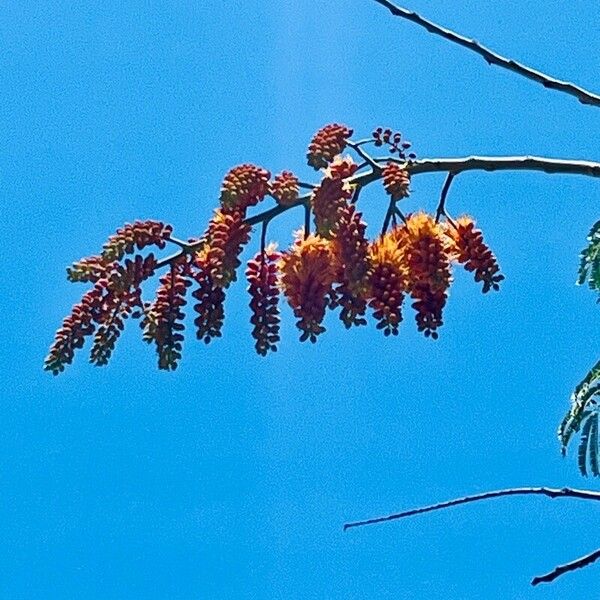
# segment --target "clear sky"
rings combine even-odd
[[[190,335],[177,373],[157,372],[153,350],[145,345],[134,322],[125,333],[108,368],[93,368],[84,354],[58,379],[41,370],[54,331],[84,289],[65,282],[65,266],[99,250],[106,236],[124,222],[146,217],[171,221],[180,237],[199,235],[216,204],[221,178],[235,164],[251,160],[277,172],[286,167],[314,181],[304,157],[312,132],[332,120],[349,124],[362,136],[379,124],[403,131],[422,158],[507,153],[598,159],[600,111],[486,64],[481,59],[396,18],[370,0],[126,1],[5,0],[0,8],[0,175],[4,229],[0,278],[2,311],[0,442],[0,598],[12,599],[150,599],[591,598],[600,596],[600,565],[532,590],[528,579],[600,546],[597,506],[573,500],[506,499],[342,533],[342,523],[469,493],[516,485],[599,486],[580,477],[573,456],[561,459],[555,433],[573,387],[598,357],[599,311],[590,292],[574,286],[578,252],[598,215],[599,182],[590,178],[521,173],[463,174],[451,191],[450,211],[475,214],[507,277],[500,294],[483,296],[465,273],[458,272],[438,342],[418,335],[408,313],[399,338],[386,339],[372,328],[346,332],[334,316],[316,346],[298,343],[291,313],[285,309],[281,351],[265,360],[253,353],[243,281],[230,289],[224,337],[207,348]],[[546,2],[410,0],[409,7],[547,72],[599,91],[600,49],[597,1]],[[443,175],[415,177],[406,210],[435,207]],[[374,191],[361,199],[372,235],[377,232],[386,199]],[[293,210],[269,232],[285,244],[303,216]]]

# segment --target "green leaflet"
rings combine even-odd
[[[593,455],[596,468],[597,471],[597,426],[598,418],[597,413],[595,413],[588,417],[584,424],[582,431],[580,443],[578,451],[578,463],[580,471],[584,477],[588,475],[587,469],[588,453],[590,456],[590,462],[592,462],[592,455]],[[596,447],[594,450],[592,440],[595,436],[596,440]],[[596,431],[596,435],[594,435],[594,430]]]
[[[580,263],[577,284],[582,285],[587,282],[590,288],[594,291],[600,294],[600,221],[596,221],[589,233],[587,238],[588,242],[588,246],[580,253]],[[600,296],[598,300],[600,303]]]
[[[594,416],[589,419],[593,418],[593,422],[591,427],[589,441],[589,446],[590,468],[593,476],[599,477],[600,473],[598,461],[598,415],[596,412]]]
[[[591,474],[595,476],[600,476],[600,466],[598,458],[598,415],[600,408],[598,404],[600,400],[600,361],[598,361],[585,377],[577,386],[571,396],[571,406],[560,425],[558,431],[558,436],[561,443],[561,451],[564,457],[568,445],[573,436],[581,429],[581,438],[578,453],[579,468],[583,475],[587,475],[588,457]]]

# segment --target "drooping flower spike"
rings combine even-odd
[[[335,272],[330,244],[328,240],[312,235],[304,238],[304,232],[300,231],[296,236],[296,240],[290,249],[283,253],[279,263],[282,290],[297,319],[297,326],[302,332],[300,340],[316,342],[317,336],[324,332],[325,328],[322,324],[332,291],[335,278]]]
[[[462,216],[457,219],[455,224],[445,228],[454,243],[455,260],[464,266],[467,271],[474,272],[475,282],[483,282],[482,292],[486,293],[491,290],[498,291],[500,282],[504,279],[495,256],[484,241],[482,231],[476,228],[474,219],[467,216]]]

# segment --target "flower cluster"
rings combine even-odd
[[[325,176],[332,179],[347,179],[356,173],[359,165],[353,160],[351,156],[341,156],[341,155],[334,158],[327,168],[323,169]]]
[[[100,365],[106,364],[111,355],[117,340],[123,328],[123,319],[127,318],[134,310],[142,305],[140,285],[155,273],[156,263],[155,257],[151,254],[144,258],[138,254],[133,261],[128,259],[122,265],[116,262],[107,266],[103,277],[95,282],[94,287],[84,295],[81,301],[73,307],[71,314],[64,319],[62,327],[58,330],[45,362],[45,369],[57,374],[63,371],[65,366],[72,363],[75,351],[83,346],[86,337],[95,333],[90,360],[93,364]]]
[[[353,130],[341,124],[333,123],[326,126],[317,131],[310,143],[307,155],[308,165],[313,167],[316,170],[326,167],[335,157],[343,152],[346,146],[347,141],[353,133]]]
[[[317,234],[322,237],[330,239],[334,235],[342,215],[347,205],[353,194],[352,186],[342,179],[333,179],[326,176],[313,192],[311,199],[311,204],[313,212]]]
[[[252,164],[242,164],[231,169],[226,175],[222,183],[220,199],[221,205],[224,209],[236,209],[245,210],[247,207],[256,205],[259,202],[269,193],[269,180],[271,176],[270,172],[265,169]]]
[[[336,285],[334,289],[335,303],[341,307],[340,318],[347,329],[353,326],[366,325],[365,315],[367,304],[366,295],[368,290],[371,271],[369,244],[366,234],[366,225],[362,219],[362,214],[356,210],[354,205],[348,204],[341,210],[338,222],[335,228],[335,234],[331,244],[336,276]]]
[[[204,238],[205,243],[196,256],[194,262],[193,277],[198,285],[192,294],[197,301],[194,307],[197,314],[195,321],[197,337],[208,343],[215,337],[220,337],[224,316],[225,289],[236,279],[236,271],[241,263],[239,257],[244,245],[248,242],[251,228],[244,220],[242,210],[234,210],[218,209],[211,220]]]
[[[505,277],[499,273],[500,269],[495,256],[483,240],[482,232],[476,228],[474,220],[467,216],[458,217],[455,226],[447,226],[447,231],[454,243],[456,261],[463,265],[467,271],[474,272],[475,281],[483,283],[482,292],[486,293],[491,290],[499,291],[499,284]]]
[[[85,257],[77,261],[67,268],[67,279],[72,282],[89,282],[93,283],[99,280],[104,274],[106,270],[106,263],[100,256],[92,256],[90,257]]]
[[[375,146],[380,147],[384,145],[387,145],[391,154],[398,154],[399,158],[403,160],[413,160],[417,156],[413,153],[406,154],[407,150],[411,147],[411,143],[405,140],[402,140],[402,134],[399,132],[393,132],[390,128],[385,129],[379,127],[374,130],[372,134]]]
[[[381,329],[386,336],[398,334],[398,328],[402,318],[402,304],[404,299],[406,274],[402,251],[393,234],[387,234],[374,242],[370,249],[370,256],[373,267],[370,280],[369,305],[373,310],[373,317],[378,321],[376,329]]]
[[[435,339],[438,337],[437,329],[442,325],[442,311],[447,301],[447,292],[451,282],[450,259],[448,248],[442,229],[435,221],[432,216],[424,213],[418,213],[409,217],[406,225],[407,243],[404,250],[409,292],[411,296],[415,301],[412,306],[417,312],[416,318],[418,330]]]
[[[407,169],[404,167],[395,163],[390,162],[383,168],[382,175],[384,188],[394,202],[409,196],[410,192],[409,188],[410,184],[410,175]]]
[[[135,249],[141,250],[150,245],[155,245],[161,249],[165,247],[165,243],[169,238],[172,231],[172,226],[159,221],[146,220],[148,221],[136,221],[132,224],[126,224],[113,235],[108,240],[104,245],[101,257],[105,262],[109,262],[122,259],[124,255],[134,252]]]
[[[250,321],[253,326],[252,336],[255,340],[255,348],[258,354],[264,356],[270,351],[276,351],[279,340],[280,316],[278,307],[279,299],[278,276],[277,263],[282,256],[276,250],[275,245],[270,245],[248,262],[246,274],[248,283],[248,291],[251,298],[249,305],[252,313]]]
[[[147,220],[145,221],[136,221],[131,224],[126,224],[109,237],[103,248],[101,255],[82,258],[67,268],[67,279],[72,282],[89,282],[93,283],[105,276],[114,262],[119,261],[127,254],[133,253],[136,249],[141,250],[151,245],[157,246],[160,250],[164,248],[172,233],[172,226],[159,221]]]
[[[284,171],[275,176],[271,184],[271,194],[281,206],[291,206],[297,201],[299,194],[299,180],[291,171]]]
[[[237,165],[226,174],[221,187],[220,206],[216,209],[203,236],[185,242],[171,236],[172,227],[160,221],[145,220],[125,225],[109,238],[100,254],[81,259],[66,270],[70,281],[92,284],[58,331],[45,362],[45,368],[56,375],[72,362],[76,351],[91,337],[91,363],[102,366],[109,361],[127,319],[140,317],[144,340],[155,345],[159,369],[176,370],[182,351],[187,290],[191,287],[196,337],[207,343],[223,334],[226,290],[236,281],[243,251],[250,239],[253,225],[262,223],[261,251],[248,261],[246,272],[255,351],[262,356],[276,350],[280,339],[280,294],[285,297],[295,316],[301,340],[314,342],[325,331],[324,320],[328,311],[339,310],[339,317],[346,329],[367,324],[367,311],[385,336],[398,335],[406,297],[412,301],[418,330],[436,340],[452,279],[451,265],[458,262],[482,284],[483,292],[499,289],[502,276],[497,261],[470,217],[461,217],[455,221],[438,206],[437,217],[420,212],[405,217],[394,204],[409,196],[415,156],[400,133],[377,127],[371,139],[351,143],[352,129],[334,122],[316,132],[307,151],[308,164],[322,173],[317,185],[303,183],[290,171],[282,171],[271,180],[270,171],[252,164]],[[367,227],[357,207],[361,188],[380,178],[390,200],[380,237],[371,242],[367,236]],[[290,248],[279,253],[274,245],[265,247],[268,223],[288,208],[301,204],[305,207],[305,230],[298,232]],[[141,285],[161,267],[170,267],[160,278],[154,300],[144,303]],[[178,253],[156,260],[153,254],[136,254],[151,245],[162,250],[168,241],[179,247]],[[269,196],[278,204],[260,214],[247,216],[247,210]],[[368,143],[388,149],[391,156],[376,163],[365,148]],[[300,198],[300,188],[311,188],[311,194]],[[316,232],[310,234],[312,216]],[[342,155],[346,148],[354,155]]]
[[[304,238],[301,231],[291,248],[282,255],[279,265],[281,273],[281,284],[283,292],[286,297],[298,320],[297,326],[302,332],[300,340],[304,341],[309,340],[314,343],[318,335],[326,330],[322,324],[332,291],[335,275],[329,241],[313,235]]]
[[[184,316],[183,308],[187,303],[185,298],[188,287],[192,285],[190,278],[190,268],[189,263],[180,263],[174,262],[167,273],[160,278],[160,284],[156,294],[156,298],[146,309],[142,323],[143,331],[143,338],[146,342],[155,344],[158,356],[158,368],[166,370],[175,370],[181,357],[182,344],[184,339]]]

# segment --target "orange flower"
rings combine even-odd
[[[291,171],[283,171],[274,178],[271,187],[271,193],[280,205],[287,206],[293,205],[298,198],[299,192],[299,180]]]
[[[277,263],[281,256],[276,250],[275,244],[267,246],[263,254],[259,253],[249,261],[246,273],[248,282],[248,291],[251,297],[250,306],[252,312],[251,323],[253,327],[252,335],[256,341],[255,348],[258,354],[264,356],[270,351],[276,351],[279,339],[280,319],[278,307],[279,298],[278,279],[278,268]]]
[[[418,329],[434,339],[438,337],[437,329],[442,325],[442,312],[447,299],[447,293],[451,280],[451,275],[449,261],[449,249],[440,226],[436,224],[432,216],[424,213],[418,213],[409,217],[406,227],[406,244],[404,248],[404,259],[407,269],[408,286],[411,296],[415,301],[412,306],[417,312],[416,318]]]
[[[231,169],[226,175],[222,184],[220,201],[223,208],[245,210],[247,207],[255,205],[265,197],[269,192],[269,186],[270,172],[263,168],[250,164],[242,164]]]
[[[215,284],[226,289],[236,278],[236,271],[241,263],[239,257],[245,244],[250,240],[251,227],[244,222],[242,210],[235,210],[217,209],[209,223],[205,237],[206,243],[197,254],[199,261],[210,269],[211,276]]]
[[[383,184],[386,191],[391,197],[395,201],[408,197],[410,193],[409,187],[410,185],[410,176],[408,170],[404,167],[395,163],[388,163],[383,169]]]
[[[214,337],[221,337],[221,331],[224,319],[224,308],[225,292],[223,288],[215,283],[211,274],[212,269],[208,256],[204,254],[196,257],[194,265],[196,267],[192,272],[192,276],[197,286],[192,295],[197,301],[193,308],[198,315],[194,321],[196,328],[196,337],[208,344]]]
[[[402,253],[394,237],[389,233],[374,242],[370,249],[370,256],[372,264],[370,297],[369,304],[374,311],[373,316],[378,321],[377,328],[382,330],[386,336],[398,334],[399,325],[402,320],[402,314],[401,309],[404,297],[405,287],[405,271]]]
[[[337,156],[329,166],[323,171],[328,178],[335,179],[346,179],[352,176],[358,168],[358,164],[355,163],[351,156]]]
[[[499,273],[500,269],[495,256],[483,240],[482,232],[476,228],[474,220],[467,216],[458,217],[456,229],[450,225],[445,230],[453,241],[456,261],[463,265],[467,271],[475,272],[475,282],[483,282],[482,292],[486,293],[491,290],[499,291],[499,282],[505,278]]]
[[[314,343],[318,335],[325,331],[322,323],[332,290],[335,274],[329,242],[324,239],[311,235],[305,240],[302,235],[298,235],[296,240],[290,249],[283,254],[279,264],[281,275],[281,287],[298,320],[297,326],[302,332],[300,340],[305,341],[309,339]]]
[[[243,220],[243,210],[235,210],[217,209],[204,236],[206,243],[196,255],[194,262],[193,278],[197,284],[197,288],[192,294],[197,301],[194,310],[199,314],[195,320],[197,337],[208,343],[215,337],[220,337],[224,318],[224,308],[225,290],[236,278],[236,270],[242,262],[238,259],[244,245],[248,242],[251,228]]]
[[[340,213],[336,234],[331,243],[336,274],[336,280],[339,284],[335,289],[336,303],[342,307],[340,318],[347,329],[354,325],[366,325],[366,321],[363,317],[366,311],[367,304],[366,299],[370,279],[371,265],[369,253],[369,245],[366,235],[366,225],[362,220],[362,214],[356,211],[355,205],[346,205]]]
[[[183,331],[185,327],[183,321],[185,317],[183,308],[187,303],[185,297],[187,289],[192,283],[189,278],[190,271],[186,263],[174,263],[171,267],[170,271],[160,278],[160,285],[157,291],[156,298],[145,311],[145,317],[142,325],[144,330],[143,338],[147,343],[155,342],[158,358],[158,368],[166,370],[175,370],[181,357],[182,346],[184,338]]]
[[[325,126],[316,132],[309,146],[307,156],[308,164],[316,170],[326,167],[333,159],[345,149],[347,139],[353,134],[353,130],[341,124],[334,123]]]
[[[352,198],[352,187],[347,183],[340,179],[332,179],[327,177],[322,180],[320,185],[313,191],[311,203],[314,215],[317,234],[322,237],[329,239],[333,237],[338,226],[339,221],[348,201]]]

